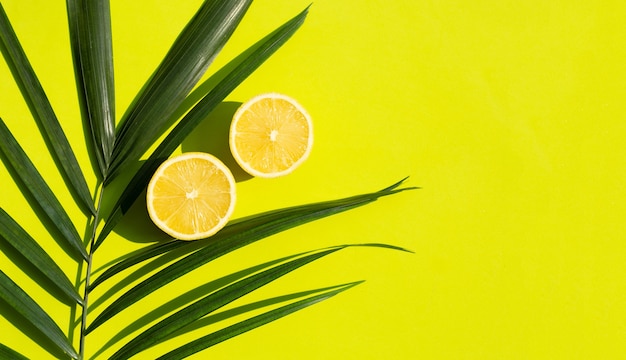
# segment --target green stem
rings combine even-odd
[[[99,193],[92,225],[88,257],[86,261],[87,268],[86,269],[83,300],[82,309],[80,330],[79,351],[79,359],[84,360],[86,330],[86,325],[88,312],[90,279],[92,266],[93,255],[95,251],[94,246],[100,211],[104,190],[104,186],[102,186]]]

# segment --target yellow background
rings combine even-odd
[[[239,182],[236,217],[271,209],[376,190],[409,175],[408,185],[423,189],[386,198],[367,206],[277,235],[219,260],[123,313],[88,338],[88,352],[94,353],[134,315],[168,299],[172,292],[192,288],[215,276],[292,253],[335,244],[381,242],[407,247],[416,254],[354,248],[332,255],[273,284],[255,298],[362,279],[368,282],[332,299],[205,351],[195,358],[234,359],[586,359],[624,358],[626,338],[626,250],[624,229],[626,168],[625,164],[626,27],[622,24],[626,8],[623,1],[380,1],[317,0],[303,26],[285,46],[226,99],[236,104],[262,92],[279,91],[298,99],[314,117],[315,143],[310,159],[292,175],[274,180],[251,179]],[[84,167],[91,186],[95,185],[79,123],[63,1],[1,1]],[[201,1],[111,1],[119,117]],[[81,230],[86,226],[81,214],[75,207],[50,159],[4,62],[0,67],[0,114],[45,175]],[[212,70],[310,4],[299,0],[264,1],[256,1]],[[27,227],[73,279],[77,269],[49,238],[2,167],[0,205]],[[34,297],[42,299],[62,329],[67,329],[69,309],[44,293],[0,253],[0,266]],[[45,353],[0,317],[1,341],[36,359],[45,358]],[[96,258],[96,267],[141,245],[122,231],[109,238]],[[180,151],[202,149],[208,127],[202,125]],[[162,353],[167,347],[160,347],[142,358]]]

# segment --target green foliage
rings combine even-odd
[[[0,298],[20,315],[22,320],[30,324],[62,351],[75,359],[78,358],[78,355],[63,332],[50,316],[27,294],[4,273],[0,269]]]
[[[45,139],[49,145],[62,174],[68,179],[71,185],[70,189],[77,195],[79,205],[87,209],[93,214],[95,211],[87,184],[80,167],[65,135],[42,87],[24,52],[0,3],[0,39],[2,54],[13,72],[15,79],[21,90],[25,101],[29,106],[34,118],[42,130]]]
[[[68,25],[83,124],[99,181],[98,187],[92,195],[71,147],[1,5],[0,10],[0,49],[29,107],[77,205],[83,209],[90,228],[85,239],[79,235],[68,214],[4,121],[0,118],[0,155],[6,167],[23,191],[33,210],[49,229],[51,237],[75,260],[81,279],[75,286],[64,274],[56,260],[49,256],[34,238],[4,210],[0,207],[0,248],[33,279],[60,301],[71,304],[81,314],[79,339],[63,332],[43,307],[0,269],[0,310],[10,311],[20,324],[19,329],[32,338],[42,339],[41,344],[53,357],[84,359],[87,335],[140,299],[217,258],[272,235],[306,223],[358,207],[411,188],[400,188],[401,181],[380,191],[328,201],[269,211],[233,221],[211,238],[194,242],[172,240],[151,244],[131,254],[123,254],[92,281],[92,264],[96,251],[144,190],[156,167],[174,152],[188,134],[220,104],[232,91],[273,54],[300,28],[308,13],[308,8],[251,46],[198,87],[202,90],[198,101],[190,101],[190,93],[242,20],[252,0],[206,0],[182,31],[161,63],[124,114],[116,129],[110,9],[108,0],[67,0]],[[406,250],[385,244],[340,245],[285,257],[213,280],[197,289],[203,292],[199,299],[187,306],[181,294],[169,303],[175,310],[115,350],[114,359],[125,359],[190,330],[269,306],[273,308],[194,340],[163,355],[164,360],[182,358],[348,290],[361,282],[356,282],[281,296],[218,312],[223,307],[307,264],[347,247],[362,246]],[[89,300],[93,290],[129,271],[138,278],[146,273],[139,265],[166,256],[171,262],[118,297],[88,324]],[[118,174],[137,168],[138,160],[154,145],[154,150],[134,173],[117,199],[108,198],[107,185]],[[6,344],[0,344],[0,358],[25,358]],[[101,230],[97,230],[103,218],[102,199],[109,199],[114,205]],[[176,112],[184,102],[196,104],[181,119],[176,118]],[[148,323],[140,317],[132,324],[144,328]],[[112,337],[105,347],[117,346],[118,339]],[[154,144],[164,134],[164,141]]]

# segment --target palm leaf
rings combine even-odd
[[[232,221],[222,230],[210,238],[211,243],[224,241],[237,245],[232,239],[233,235],[245,232],[256,232],[266,228],[276,232],[280,231],[277,224],[285,229],[366,204],[378,198],[398,191],[397,188],[405,179],[377,192],[358,195],[345,198],[274,210],[249,216],[245,218]],[[181,256],[193,251],[204,245],[202,241],[197,242],[181,241],[174,240],[169,242],[159,243],[151,245],[120,261],[103,272],[91,285],[91,289],[122,271],[142,262],[166,253],[178,252]],[[265,236],[270,236],[274,232],[268,232]]]
[[[4,300],[14,311],[23,317],[24,321],[28,322],[37,329],[61,350],[76,360],[78,355],[63,332],[44,310],[27,294],[7,276],[0,269],[0,299]]]
[[[335,287],[320,294],[288,304],[278,308],[239,322],[207,335],[179,347],[156,359],[158,360],[169,360],[182,359],[210,347],[234,337],[279,319],[307,307],[328,299],[363,282],[359,281]]]
[[[67,277],[54,261],[24,229],[17,223],[0,207],[0,237],[5,239],[5,241],[17,251],[54,285],[54,286],[69,298],[80,304],[82,303],[82,299],[70,281]]]
[[[21,46],[1,4],[0,5],[0,48],[7,62],[12,70],[13,75],[22,92],[24,98],[29,106],[34,117],[42,131],[61,172],[70,185],[70,190],[76,195],[79,205],[93,214],[95,212],[87,184],[80,167],[56,116],[40,83]]]
[[[27,360],[29,359],[14,350],[0,343],[0,359],[22,360]]]
[[[351,287],[350,285],[355,286],[365,281],[358,281],[349,283],[302,291],[288,294],[284,294],[241,305],[208,315],[192,323],[169,336],[168,340],[203,328],[208,326],[253,312],[264,308],[268,308],[283,303],[294,302],[300,299],[324,292],[335,290],[346,286]],[[297,255],[301,256],[302,254]]]
[[[51,223],[63,236],[64,243],[70,247],[75,253],[79,254],[85,259],[87,259],[87,254],[81,240],[81,238],[69,217],[54,194],[6,126],[3,120],[0,117],[0,152],[25,186],[25,190],[35,199],[37,204],[49,219]]]
[[[78,93],[90,130],[92,143],[101,175],[106,174],[110,162],[115,136],[115,113],[114,80],[110,10],[109,0],[88,1],[84,0],[67,0],[67,6],[70,37],[78,87]]]
[[[110,359],[126,359],[148,348],[160,343],[172,334],[208,314],[257,289],[307,264],[341,249],[344,247],[334,247],[289,261],[238,281],[204,297],[160,321],[143,332],[118,350]]]
[[[50,353],[62,351],[73,358],[84,358],[86,335],[145,296],[220,256],[287,229],[370,203],[381,197],[413,188],[399,188],[401,181],[380,191],[346,198],[270,211],[233,221],[210,240],[194,242],[171,241],[148,246],[113,263],[91,284],[92,255],[143,191],[154,171],[182,142],[229,94],[293,35],[307,16],[308,8],[250,47],[213,75],[194,92],[190,93],[236,28],[253,0],[205,0],[125,113],[116,131],[110,5],[108,0],[66,0],[75,76],[88,145],[102,181],[97,202],[92,200],[84,177],[56,116],[0,4],[0,48],[56,162],[77,204],[89,212],[90,254],[86,249],[71,220],[52,191],[4,122],[0,118],[0,156],[43,222],[53,228],[52,234],[66,252],[80,254],[86,262],[84,301],[59,267],[24,229],[0,207],[0,236],[16,253],[16,259],[25,259],[28,267],[43,275],[54,287],[54,292],[61,292],[81,305],[79,351],[74,350],[72,343],[45,311],[25,292],[0,270],[0,303],[9,307],[38,336],[39,332],[54,345],[47,349]],[[120,349],[112,358],[126,358],[191,329],[216,320],[286,301],[291,303],[250,318],[203,337],[167,354],[164,358],[181,358],[331,297],[356,285],[353,283],[281,296],[211,315],[207,315],[245,295],[309,263],[346,247],[361,246],[379,247],[407,251],[401,248],[383,244],[339,245],[272,261],[213,280],[203,286],[178,296],[132,322],[126,330],[130,333],[161,317],[164,311],[174,312],[146,330]],[[88,309],[106,301],[109,293],[92,303],[87,301],[93,289],[119,273],[155,257],[159,258],[138,269],[111,289],[113,294],[139,277],[143,278],[159,264],[166,266],[133,287],[110,304],[87,326]],[[103,189],[111,180],[134,165],[181,116],[183,116],[134,175],[117,200],[102,230],[98,232]],[[12,349],[0,343],[0,358],[25,358]],[[101,351],[121,340],[119,336],[110,340]]]
[[[256,43],[245,51],[210,78],[202,86],[216,83],[208,92],[189,112],[159,145],[150,158],[152,160],[167,158],[197,126],[203,120],[240,84],[284,44],[302,25],[308,13],[308,6],[302,12]]]
[[[202,76],[214,58],[228,40],[249,7],[251,0],[206,0],[181,33],[166,56],[144,88],[139,96],[122,120],[115,143],[109,176],[109,180],[131,163],[137,161],[166,129],[167,122]]]
[[[140,329],[166,314],[176,310],[186,304],[205,296],[221,288],[253,274],[289,260],[311,253],[311,251],[308,252],[292,255],[273,260],[260,264],[211,280],[203,285],[198,286],[187,292],[182,294],[171,300],[160,305],[134,321],[124,328],[117,331],[117,334],[113,337],[99,350],[98,354],[132,333],[138,329]]]
[[[313,211],[302,213],[296,211],[291,213],[287,212],[279,212],[271,214],[264,218],[260,217],[248,219],[248,226],[233,230],[233,228],[225,228],[212,237],[203,248],[169,265],[133,287],[117,299],[101,312],[87,328],[88,334],[107,320],[126,308],[154,291],[187,273],[219,257],[242,247],[269,236],[296,226],[345,211],[371,202],[380,197],[411,189],[411,188],[398,189],[389,187],[383,191],[370,194],[353,202],[348,202],[333,206],[329,203],[324,204]]]
[[[95,249],[99,246],[118,223],[146,187],[153,173],[165,158],[169,157],[173,152],[203,119],[233,90],[274,53],[297,31],[304,21],[308,13],[308,7],[306,9],[252,46],[210,78],[207,83],[216,82],[215,86],[211,87],[211,91],[186,115],[159,145],[141,167],[126,187],[113,209],[104,227],[101,231],[95,244]]]
[[[200,242],[194,242],[175,240],[171,240],[173,241],[161,242],[148,246],[137,251],[131,256],[124,258],[107,269],[90,284],[90,292],[100,284],[122,271],[127,269],[142,262],[166,253],[171,253],[187,245],[194,245],[198,246]]]

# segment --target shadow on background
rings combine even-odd
[[[206,119],[202,121],[186,139],[182,143],[181,148],[183,152],[204,152],[212,154],[221,160],[232,172],[237,182],[245,181],[253,177],[246,173],[237,163],[230,152],[229,143],[229,131],[232,118],[234,114],[241,104],[240,102],[222,102],[216,107]]]
[[[171,237],[156,227],[148,215],[146,204],[146,191],[144,190],[120,221],[114,229],[113,231],[127,240],[136,243],[149,243],[163,241],[171,239]]]

